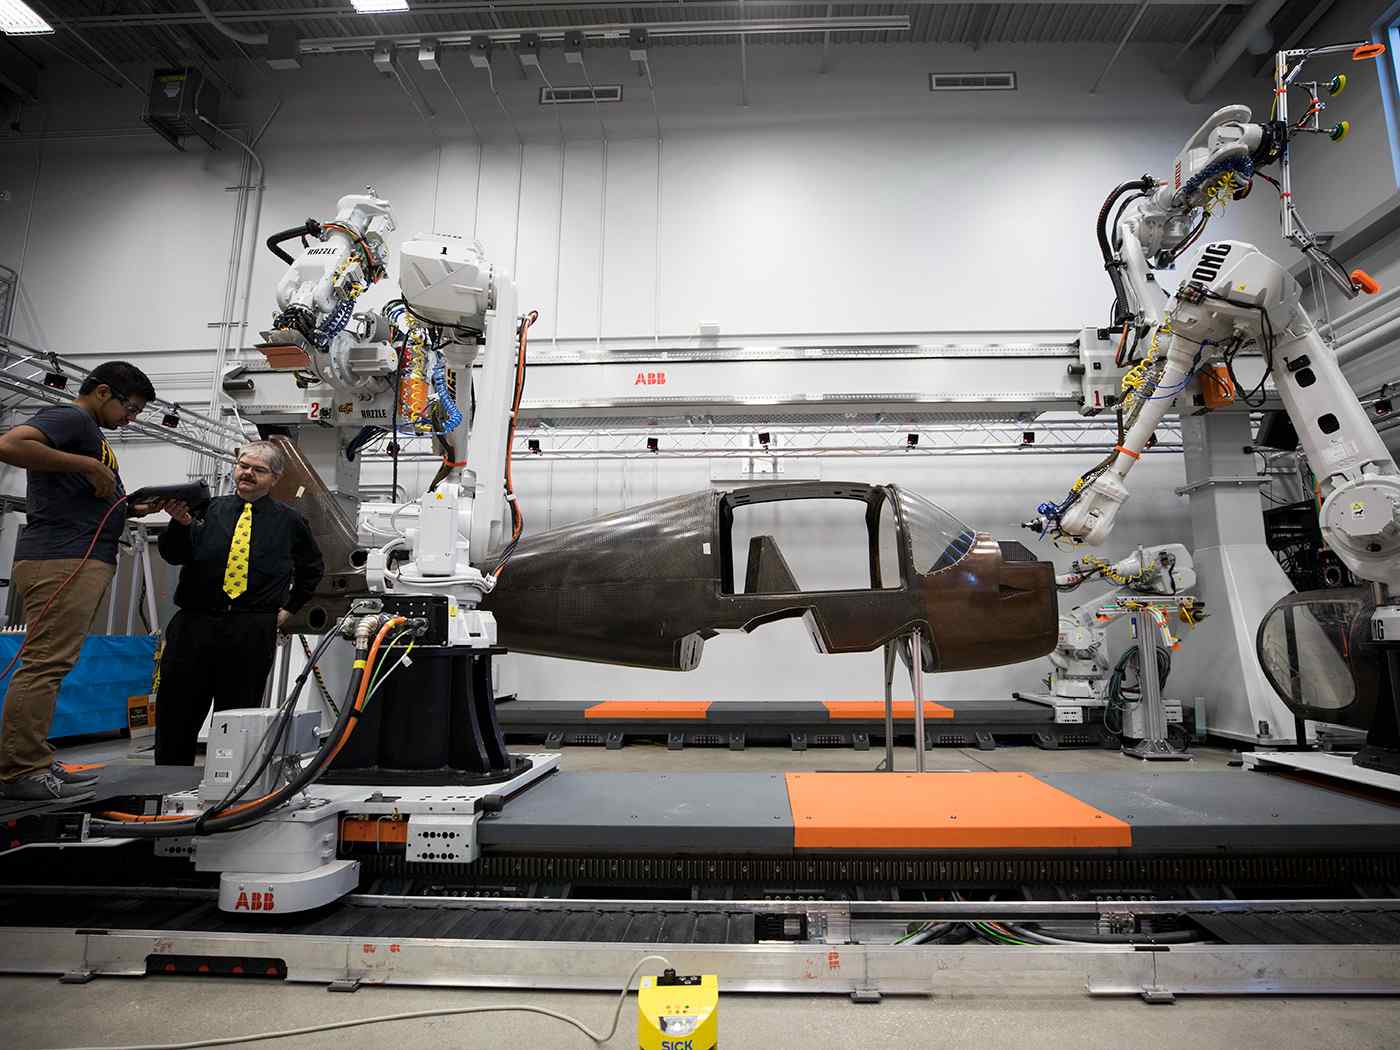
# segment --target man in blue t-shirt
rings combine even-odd
[[[61,681],[73,667],[115,572],[118,542],[128,515],[139,516],[158,508],[154,506],[127,507],[115,455],[101,431],[122,428],[137,417],[156,393],[148,377],[130,363],[115,361],[101,364],[84,380],[73,403],[46,407],[29,420],[0,436],[0,462],[27,470],[26,523],[17,541],[11,579],[21,599],[27,630],[22,662],[6,690],[0,744],[0,799],[42,802],[89,790],[93,774],[73,770],[54,760],[47,738]]]

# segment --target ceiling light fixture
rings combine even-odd
[[[0,32],[12,36],[50,34],[54,32],[54,28],[22,0],[0,0]]]
[[[410,9],[407,0],[351,0],[353,6],[357,13],[366,14],[375,14],[401,12],[406,12]]]

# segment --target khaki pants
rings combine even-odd
[[[77,662],[81,646],[102,605],[102,599],[114,575],[116,566],[93,558],[79,568],[80,558],[18,561],[12,568],[12,585],[20,591],[28,632],[20,667],[12,677],[4,699],[3,729],[0,733],[0,783],[49,768],[54,750],[46,743],[61,682]],[[79,571],[40,620],[38,615],[75,568]]]

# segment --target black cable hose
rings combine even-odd
[[[1128,300],[1121,273],[1121,264],[1115,259],[1105,225],[1119,198],[1134,191],[1145,194],[1156,186],[1156,180],[1146,173],[1141,179],[1121,184],[1113,189],[1105,200],[1098,215],[1096,225],[1096,235],[1104,265],[1114,289],[1116,299],[1110,327],[1119,327],[1126,318],[1126,304]]]
[[[1125,651],[1116,664],[1109,680],[1107,691],[1107,706],[1105,710],[1105,725],[1112,734],[1122,736],[1122,721],[1123,709],[1128,701],[1124,695],[1126,675],[1128,667],[1137,658],[1140,650],[1137,646]],[[1157,657],[1159,676],[1159,685],[1164,685],[1170,675],[1171,667],[1171,652],[1161,645],[1154,647]],[[1115,716],[1118,722],[1117,729],[1110,723]]]
[[[320,225],[316,220],[308,218],[303,225],[287,229],[270,235],[265,242],[268,249],[281,260],[289,265],[294,262],[293,257],[281,248],[280,244],[288,240],[310,236],[318,236],[321,231]]]
[[[196,821],[196,833],[202,832],[209,820],[217,817],[220,813],[238,803],[267,768],[290,721],[301,692],[319,660],[336,636],[336,631],[331,631],[324,636],[310,655],[303,670],[295,680],[294,685],[282,707],[271,740],[263,750],[261,762],[253,773],[245,778],[235,794],[226,797],[201,815]]]
[[[1113,216],[1112,223],[1108,230],[1110,241],[1116,249],[1122,246],[1118,238],[1118,226],[1127,207],[1135,201],[1149,195],[1144,192],[1136,192],[1120,203],[1117,210]]]
[[[1155,932],[1146,932],[1131,934],[1077,934],[1073,936],[1049,933],[1004,921],[1002,925],[1017,936],[1033,940],[1040,938],[1053,943],[1058,942],[1096,944],[1177,943],[1200,943],[1203,939],[1196,932],[1187,930]]]
[[[163,838],[191,835],[198,826],[204,835],[235,830],[257,821],[298,793],[320,775],[338,742],[361,714],[354,710],[354,701],[364,674],[364,666],[356,666],[353,670],[347,689],[344,705],[330,736],[313,759],[296,779],[244,812],[203,821],[199,818],[157,823],[130,823],[122,821],[92,820],[89,825],[90,833],[103,836],[135,838]],[[355,646],[355,664],[360,665],[370,644],[366,641]]]

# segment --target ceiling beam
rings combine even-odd
[[[1129,42],[1133,33],[1151,5],[1152,0],[1143,0],[1132,17],[1122,37],[1099,76],[1090,88],[1089,94],[1095,94]]]
[[[439,16],[458,14],[497,14],[502,11],[535,12],[578,12],[617,10],[617,3],[587,0],[536,3],[529,0],[449,0],[439,3],[417,1],[408,14],[394,17]],[[330,4],[322,6],[234,9],[216,11],[219,20],[228,23],[260,22],[264,23],[345,17],[362,18],[347,4]],[[198,11],[85,16],[68,19],[67,25],[77,28],[93,28],[168,25],[198,25],[206,21]],[[669,13],[686,8],[738,7],[738,0],[717,3],[694,0],[678,3],[673,0],[635,0],[629,8],[665,8]],[[913,8],[959,6],[989,6],[1005,0],[901,0],[899,6]],[[1101,7],[1122,5],[1124,0],[1075,0],[1070,6]],[[746,6],[791,8],[790,0],[744,0]],[[1201,6],[1201,0],[1149,0],[1156,7]],[[1054,0],[1019,0],[1025,6],[1067,6]],[[1223,0],[1223,6],[1248,7],[1254,0]]]
[[[1335,0],[1316,0],[1313,6],[1282,43],[1277,43],[1275,50],[1265,57],[1256,71],[1255,76],[1273,76],[1277,50],[1290,50],[1296,47],[1329,10],[1334,6]]]

